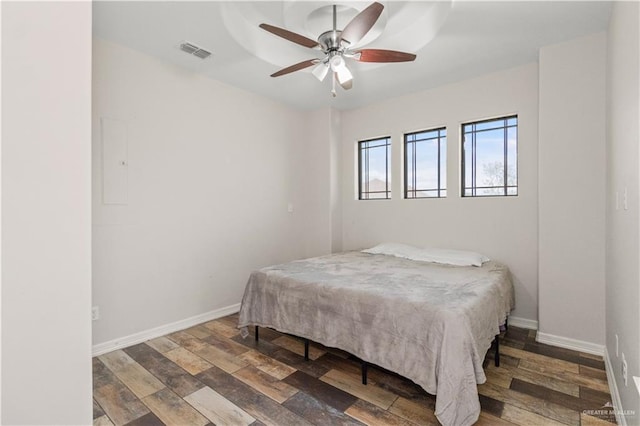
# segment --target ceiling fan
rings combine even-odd
[[[415,54],[383,49],[352,49],[369,31],[377,21],[384,8],[382,4],[374,2],[354,17],[342,31],[336,28],[336,5],[333,5],[333,29],[322,33],[316,41],[285,29],[262,23],[259,27],[282,38],[311,49],[319,49],[326,55],[321,59],[309,59],[282,69],[271,75],[271,77],[278,77],[316,65],[311,73],[322,82],[330,70],[332,71],[332,95],[336,97],[335,86],[336,80],[344,90],[352,89],[353,81],[353,76],[346,64],[345,58],[363,62],[387,63],[392,62],[406,62],[415,60]]]

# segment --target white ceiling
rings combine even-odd
[[[540,47],[607,29],[611,3],[594,1],[504,1],[492,2],[447,0],[435,2],[382,1],[385,11],[369,36],[363,42],[369,47],[408,51],[417,54],[416,62],[383,65],[349,62],[354,75],[353,90],[339,90],[336,99],[330,96],[330,77],[321,83],[307,70],[275,78],[268,76],[282,67],[321,56],[321,52],[296,45],[257,28],[263,22],[286,28],[316,40],[319,31],[331,29],[331,19],[327,12],[332,2],[304,1],[266,2],[149,1],[133,2],[99,1],[93,3],[94,36],[121,44],[226,83],[285,103],[297,108],[310,109],[329,106],[340,109],[355,108],[378,100],[422,90],[535,61]],[[342,27],[370,2],[340,1],[338,28]],[[214,52],[210,58],[202,60],[182,52],[178,47],[181,41],[188,41]]]

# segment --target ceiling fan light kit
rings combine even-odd
[[[313,66],[312,73],[319,81],[323,81],[330,70],[332,71],[332,96],[336,96],[335,88],[336,80],[345,91],[351,89],[353,85],[353,75],[347,66],[345,58],[361,62],[375,62],[379,63],[402,62],[407,62],[415,60],[416,54],[380,49],[364,49],[352,50],[351,46],[355,45],[368,33],[375,24],[384,8],[382,4],[374,2],[354,17],[341,32],[336,27],[336,5],[333,5],[333,29],[325,32],[320,35],[317,42],[299,34],[267,24],[260,24],[260,28],[285,39],[308,48],[321,50],[324,54],[325,58],[307,60],[280,70],[270,76],[277,77]]]
[[[326,76],[329,70],[329,65],[324,63],[320,63],[314,67],[312,71],[312,73],[318,80],[322,82]]]
[[[353,79],[353,75],[347,67],[343,57],[339,55],[334,55],[329,61],[330,67],[334,74],[337,78],[341,86],[347,89],[346,85]]]

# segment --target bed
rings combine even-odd
[[[261,269],[252,273],[247,284],[241,306],[238,326],[246,337],[248,326],[268,327],[346,351],[369,363],[388,369],[412,380],[428,392],[436,395],[435,415],[443,425],[470,425],[478,419],[480,408],[477,386],[486,380],[482,364],[486,353],[514,305],[514,295],[508,267],[490,260],[480,266],[454,266],[354,251],[300,260]]]

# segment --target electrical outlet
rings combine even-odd
[[[100,315],[99,306],[95,306],[93,307],[92,308],[92,321],[96,321],[100,319]]]
[[[616,357],[619,357],[619,339],[617,334],[615,334],[615,351]]]
[[[627,365],[624,353],[622,353],[622,376],[625,386],[627,386],[628,378],[628,374]]]

